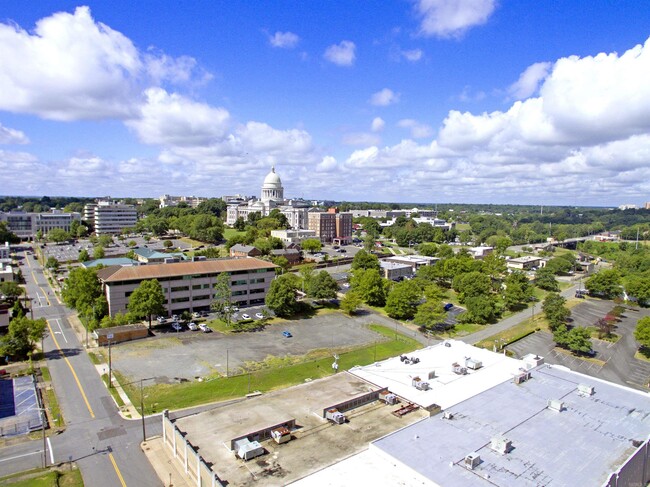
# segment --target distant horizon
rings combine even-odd
[[[347,1],[279,3],[268,9],[252,2],[193,2],[190,8],[166,1],[152,5],[116,0],[112,2],[55,0],[49,2],[5,3],[0,24],[0,163],[3,191],[16,194],[82,194],[90,189],[108,195],[136,190],[150,195],[170,193],[192,195],[255,194],[273,164],[282,178],[286,194],[341,201],[457,201],[461,204],[502,204],[592,207],[614,207],[650,199],[650,10],[639,2],[555,2],[479,0],[392,0],[373,4]]]

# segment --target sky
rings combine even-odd
[[[215,197],[238,194],[259,195],[261,183],[273,164],[282,179],[286,196],[310,199],[428,203],[495,203],[612,206],[650,202],[650,10],[646,0],[496,0],[272,1],[215,0],[138,2],[118,0],[81,3],[43,0],[36,2],[3,2],[0,6],[0,195],[154,197],[164,194]]]

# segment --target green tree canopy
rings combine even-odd
[[[352,314],[362,305],[363,301],[360,295],[357,291],[351,290],[347,292],[341,301],[340,308],[348,314]]]
[[[284,317],[291,316],[297,309],[296,292],[296,283],[293,274],[285,274],[278,277],[272,281],[269,291],[266,297],[266,304],[270,309],[274,311],[277,316]]]
[[[386,301],[387,285],[387,281],[382,277],[377,269],[358,269],[354,271],[351,281],[352,288],[357,291],[365,302],[373,306],[384,306]]]
[[[322,244],[320,240],[316,239],[306,239],[302,241],[301,246],[302,249],[310,253],[312,253],[319,252],[322,248]]]
[[[621,293],[621,278],[619,272],[613,269],[604,269],[589,277],[585,282],[585,288],[589,290],[590,294],[595,295],[600,295],[606,298],[613,298],[617,296]]]
[[[161,315],[165,313],[165,306],[166,298],[161,285],[157,279],[142,281],[138,287],[133,291],[129,298],[128,309],[130,313],[137,317],[149,319],[149,328],[151,328],[153,315]]]
[[[554,292],[558,292],[560,289],[559,285],[552,270],[545,267],[541,267],[536,271],[535,278],[535,285],[541,289]]]
[[[78,257],[78,261],[81,262],[87,262],[90,258],[88,251],[86,249],[82,249],[79,253]]]
[[[225,319],[227,325],[230,325],[230,322],[233,311],[232,301],[231,278],[230,274],[226,272],[223,272],[218,275],[214,288],[214,298],[210,308],[218,313],[222,317]]]
[[[17,283],[12,281],[0,282],[0,294],[4,295],[9,301],[13,301],[22,296],[25,291],[23,287],[22,287]]]
[[[101,259],[105,257],[105,252],[104,247],[100,246],[96,246],[93,250],[93,258],[96,259]]]
[[[473,323],[484,324],[494,321],[499,313],[495,297],[491,295],[478,295],[467,297],[464,304],[465,304],[467,311],[459,316],[460,321]]]
[[[8,355],[16,359],[24,359],[28,357],[35,348],[36,343],[41,340],[47,325],[45,318],[34,320],[21,316],[12,319],[9,325],[8,332],[0,341],[0,350],[2,355]]]
[[[64,283],[62,294],[62,298],[67,306],[76,310],[80,313],[85,313],[90,309],[97,305],[97,301],[103,296],[102,291],[101,284],[97,277],[97,270],[93,268],[76,267],[70,271]]]
[[[438,328],[440,324],[444,322],[446,315],[442,301],[438,300],[428,300],[426,302],[418,306],[415,315],[413,319],[414,323],[428,329],[434,329]]]
[[[490,295],[492,288],[492,282],[489,276],[477,271],[473,271],[457,275],[454,279],[452,286],[458,294],[459,303],[464,303],[467,298],[472,297]]]
[[[533,296],[533,288],[524,272],[513,272],[506,277],[504,281],[505,288],[503,291],[503,297],[506,307],[513,309],[519,306],[526,305],[530,301]]]
[[[634,332],[634,336],[637,341],[641,344],[641,346],[647,349],[650,348],[650,316],[646,316],[638,320],[636,328]]]
[[[326,271],[323,270],[311,278],[309,285],[309,295],[316,299],[334,299],[337,295],[338,289],[338,285],[335,279]]]
[[[53,242],[57,243],[61,243],[70,240],[72,237],[70,233],[60,228],[54,228],[47,233],[47,240]]]
[[[4,221],[0,221],[0,242],[16,243],[20,242],[20,238],[18,237],[12,232],[8,229],[8,224]]]
[[[60,262],[55,257],[51,256],[47,259],[45,266],[46,268],[51,270],[53,272],[59,271],[58,270],[60,266]]]
[[[415,315],[419,302],[422,297],[422,292],[419,286],[414,282],[410,280],[405,280],[394,285],[388,294],[386,301],[385,310],[390,317],[398,319],[411,319]]]
[[[542,309],[549,323],[549,327],[553,332],[560,326],[566,323],[571,314],[570,310],[565,306],[566,299],[557,293],[549,293],[545,298],[542,305]]]
[[[371,269],[376,269],[378,272],[380,268],[378,257],[374,255],[369,253],[362,249],[354,256],[351,266],[351,270],[362,269],[366,270]]]
[[[637,299],[641,304],[650,301],[650,277],[638,275],[634,275],[626,278],[625,290],[628,295]]]

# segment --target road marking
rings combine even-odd
[[[119,479],[123,487],[126,487],[126,484],[120,471],[113,456],[111,452],[109,452],[109,457],[111,461]]]
[[[60,321],[58,318],[54,320],[56,321],[59,328],[60,332],[64,339],[66,343],[68,343],[67,338],[66,338],[61,326]]]
[[[52,338],[59,352],[69,367],[71,371],[79,389],[86,405],[92,418],[96,418],[93,411],[77,375],[73,367],[70,362],[61,349],[50,324],[48,319],[47,324]]]
[[[0,459],[0,463],[28,456],[42,453],[42,450],[38,450],[33,452],[15,456],[7,458]]]
[[[53,464],[54,464],[54,460],[53,449],[50,441],[50,437],[47,437],[47,443],[50,455],[50,463]]]

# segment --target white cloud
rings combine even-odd
[[[539,62],[531,65],[522,73],[517,81],[509,87],[508,92],[515,98],[520,100],[525,99],[535,94],[538,90],[540,84],[549,73],[552,64],[548,62]]]
[[[401,51],[401,55],[407,60],[411,62],[416,62],[422,59],[423,55],[423,51],[420,49],[412,49],[414,50],[409,50]]]
[[[300,39],[298,35],[288,31],[286,32],[281,32],[279,31],[274,34],[268,36],[269,42],[273,47],[278,48],[292,49],[297,45]]]
[[[421,18],[420,32],[426,36],[435,36],[443,38],[460,36],[472,27],[486,23],[495,8],[495,0],[417,0],[416,11]]]
[[[352,41],[344,40],[337,44],[331,45],[325,50],[324,57],[326,60],[340,66],[350,66],[354,64],[356,57],[355,53],[356,47]]]
[[[325,156],[320,163],[316,167],[317,172],[329,172],[333,171],[338,168],[338,164],[336,159],[331,156]]]
[[[379,144],[381,140],[378,135],[363,132],[361,133],[350,133],[343,136],[342,142],[344,145],[353,146],[374,145]]]
[[[398,103],[400,98],[400,94],[393,92],[391,89],[385,88],[375,93],[371,96],[370,101],[371,104],[377,106],[387,106],[393,104]]]
[[[376,117],[372,120],[371,125],[371,130],[374,132],[380,132],[384,129],[385,125],[385,121],[380,117]]]
[[[398,127],[410,129],[412,139],[413,138],[427,138],[433,136],[433,129],[429,125],[420,123],[415,120],[411,119],[403,119],[397,122]]]
[[[7,127],[4,127],[0,122],[0,144],[28,144],[29,140],[27,136],[21,131]]]
[[[38,21],[32,34],[13,24],[0,24],[0,109],[18,113],[28,113],[55,120],[101,119],[110,118],[126,119],[132,116],[139,102],[142,89],[149,85],[164,81],[179,82],[191,79],[195,63],[192,58],[184,57],[176,59],[150,52],[142,55],[127,37],[92,18],[88,7],[78,7],[74,13],[59,12]],[[202,79],[209,77],[203,72]]]

